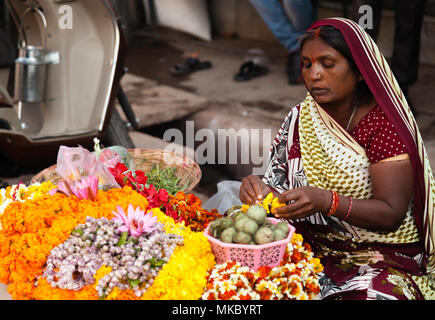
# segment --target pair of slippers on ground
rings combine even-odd
[[[209,61],[202,61],[197,57],[193,56],[187,58],[183,63],[175,65],[171,69],[171,73],[174,75],[187,75],[193,72],[201,70],[208,69],[212,67],[212,63]],[[270,70],[265,66],[260,65],[250,60],[242,64],[238,73],[234,77],[234,81],[247,81],[253,78],[267,74]]]

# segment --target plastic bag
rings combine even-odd
[[[217,186],[218,192],[210,198],[206,202],[203,207],[205,209],[209,211],[213,209],[217,209],[220,214],[223,214],[233,206],[241,206],[242,204],[239,198],[239,193],[241,185],[240,181],[225,180],[218,183]]]
[[[57,159],[57,166],[56,171],[64,180],[70,184],[79,181],[84,177],[95,176],[98,178],[98,189],[107,190],[113,188],[118,188],[120,187],[113,176],[109,171],[107,167],[104,166],[102,162],[98,160],[97,156],[81,146],[77,147],[72,147],[60,146]]]
[[[100,161],[102,161],[105,166],[110,168],[114,168],[118,162],[122,162],[128,169],[133,171],[135,170],[134,165],[134,161],[133,156],[129,153],[127,149],[121,146],[113,146],[101,149],[100,145],[100,141],[98,138],[94,138],[94,149],[93,154],[95,154]]]

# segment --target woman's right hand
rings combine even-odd
[[[272,191],[269,186],[265,184],[259,176],[253,175],[248,176],[242,179],[242,183],[240,188],[239,197],[242,203],[252,205],[257,203],[257,201],[262,201],[264,196],[265,196]]]

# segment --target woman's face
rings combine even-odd
[[[302,75],[310,93],[317,102],[321,105],[326,105],[337,106],[345,104],[350,105],[355,95],[358,82],[358,76],[352,71],[348,62],[341,53],[330,46],[320,38],[316,37],[315,39],[307,40],[303,46],[301,54],[302,64]]]

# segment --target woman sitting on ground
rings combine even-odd
[[[322,260],[325,272],[320,279],[322,299],[435,299],[432,274],[435,270],[434,223],[434,208],[435,188],[433,176],[417,126],[406,101],[387,63],[374,42],[360,26],[348,19],[332,18],[316,22],[301,39],[302,74],[308,91],[306,99],[290,111],[272,144],[268,169],[262,179],[253,175],[243,179],[239,195],[242,202],[252,204],[272,191],[287,205],[276,210],[275,216],[289,220]]]

